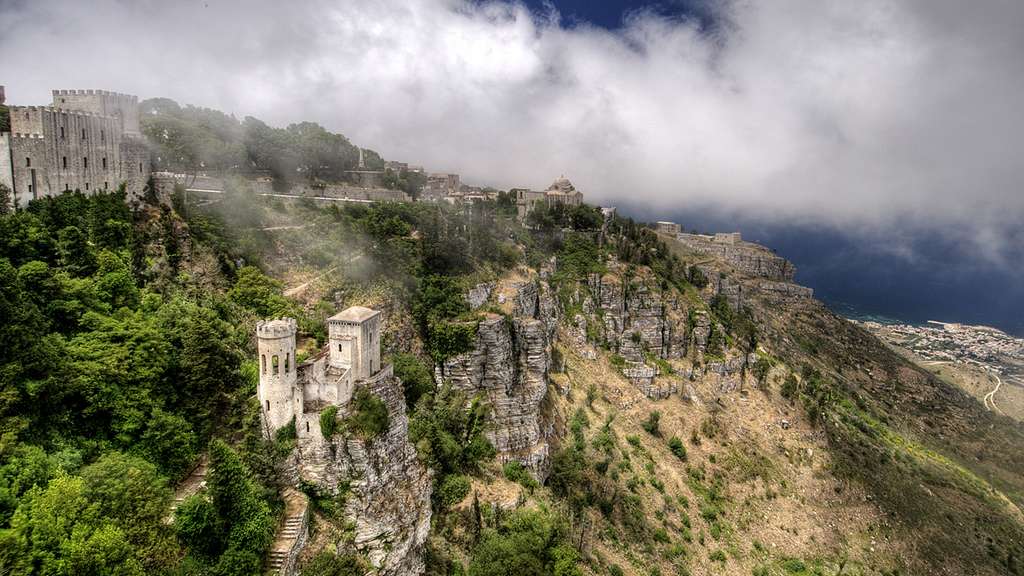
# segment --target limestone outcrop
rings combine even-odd
[[[692,234],[677,234],[677,240],[684,245],[695,252],[714,256],[723,261],[737,271],[746,276],[786,282],[792,282],[796,271],[795,267],[787,260],[775,254],[770,250],[755,243],[740,241],[725,243],[717,241],[714,237]]]
[[[388,369],[383,375],[361,384],[384,402],[388,409],[389,423],[388,429],[375,438],[363,439],[350,434],[338,433],[331,438],[324,438],[316,424],[312,425],[304,437],[300,437],[294,459],[299,478],[333,494],[348,490],[345,513],[355,528],[354,544],[383,575],[396,576],[422,573],[424,566],[422,551],[430,529],[431,505],[430,501],[432,478],[427,468],[419,462],[415,449],[409,441],[405,402],[400,384]],[[339,418],[344,418],[352,406],[340,407]]]
[[[551,346],[558,320],[557,310],[546,283],[522,281],[503,284],[497,288],[499,302],[509,314],[486,313],[478,325],[474,348],[469,352],[447,360],[435,369],[438,381],[449,380],[455,388],[472,395],[483,394],[490,405],[491,415],[487,436],[497,450],[499,462],[519,461],[541,479],[546,477],[550,461],[549,438],[553,432],[553,427],[541,409],[548,390],[548,372],[551,365]]]
[[[661,290],[649,272],[639,272],[633,276],[628,275],[616,265],[613,270],[603,275],[593,274],[588,278],[587,293],[578,293],[576,297],[582,300],[582,309],[592,311],[604,322],[600,336],[608,346],[629,361],[644,362],[646,352],[662,358],[681,358],[687,353],[688,343],[687,327],[688,307],[671,292]]]

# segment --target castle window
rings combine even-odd
[[[65,186],[65,192],[69,192],[70,191],[69,184],[66,183]]]
[[[105,131],[103,130],[101,130],[101,142],[105,143]]]
[[[89,183],[85,183],[85,190],[88,191],[89,191],[90,187],[90,185]]]
[[[266,355],[261,355],[261,359],[262,373],[266,375],[267,371]]]
[[[82,129],[82,138],[83,140],[86,139],[86,130],[84,129]]]
[[[306,429],[307,435],[310,431],[310,426],[309,421],[306,421]]]
[[[26,160],[26,167],[31,167],[31,159],[30,157],[26,157],[25,162]]]
[[[340,342],[338,345],[338,350],[339,352],[343,351],[343,346]]]
[[[266,406],[266,411],[269,412],[270,410],[270,403],[268,399],[265,404]]]
[[[290,372],[290,353],[286,353],[285,364],[285,372],[286,374]]]
[[[63,169],[67,169],[67,158],[65,155],[63,158],[62,156],[62,161]]]
[[[273,355],[272,358],[271,365],[272,373],[280,375],[280,364],[278,355]]]
[[[143,165],[140,161],[139,166],[139,173],[141,174],[143,171]]]
[[[104,190],[107,190],[108,188],[108,183],[109,182],[105,181],[103,186]]]
[[[88,168],[88,159],[87,157],[83,157],[83,166],[84,168]]]
[[[108,158],[104,157],[102,159],[102,167],[105,171],[107,168],[107,159]]]
[[[65,129],[62,125],[60,128],[60,139],[65,139]]]

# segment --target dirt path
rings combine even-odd
[[[319,275],[303,283],[291,288],[285,290],[282,294],[286,297],[290,297],[298,294],[305,290],[310,284],[327,276],[335,271],[337,268],[336,266],[331,268]]]
[[[264,231],[294,230],[304,229],[314,224],[306,224],[304,225],[288,225],[276,226],[260,228],[259,230]]]
[[[994,389],[987,393],[983,399],[986,409],[994,410],[1002,414],[1004,413],[996,406],[994,399],[995,394],[998,392],[1002,384],[1001,378],[996,374],[991,374],[996,380],[996,385]]]
[[[208,456],[204,453],[200,457],[196,466],[190,474],[175,487],[173,500],[171,504],[168,518],[168,522],[173,521],[174,513],[184,500],[198,492],[206,486],[206,478],[208,471]]]

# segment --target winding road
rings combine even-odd
[[[996,374],[990,373],[996,380],[996,384],[995,388],[986,394],[983,399],[986,408],[990,410],[994,410],[1002,414],[1004,413],[996,406],[994,399],[995,394],[998,392],[1002,384],[1001,378]]]

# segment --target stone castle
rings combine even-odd
[[[381,313],[356,305],[328,318],[328,344],[316,355],[299,364],[296,360],[296,341],[297,325],[295,319],[287,318],[258,322],[257,337],[259,360],[259,377],[258,397],[262,409],[265,431],[269,436],[294,421],[298,438],[321,437],[319,414],[328,405],[341,406],[347,405],[352,396],[355,383],[392,378],[391,365],[383,366],[380,359]]]
[[[353,545],[364,553],[381,576],[398,576],[423,573],[423,547],[430,529],[432,477],[409,440],[406,407],[402,388],[390,365],[381,362],[382,312],[355,305],[327,319],[328,344],[311,358],[298,362],[296,356],[297,322],[290,318],[260,321],[256,328],[259,379],[258,396],[265,436],[275,439],[277,431],[295,424],[295,446],[278,471],[285,482],[294,487],[307,482],[326,494],[346,493],[344,513],[353,528]],[[345,433],[323,434],[320,418],[331,405],[337,408],[336,418],[342,419],[353,413],[352,397],[357,389],[367,391],[383,403],[388,412],[387,428],[371,439]],[[282,574],[293,574],[295,562],[307,539],[296,538],[282,562]]]
[[[13,201],[17,207],[25,206],[30,200],[76,190],[88,193],[100,190],[113,190],[124,182],[132,194],[140,193],[150,175],[150,157],[139,128],[138,97],[101,90],[52,90],[52,105],[46,106],[9,106],[10,132],[0,134],[0,182],[11,190]]]

